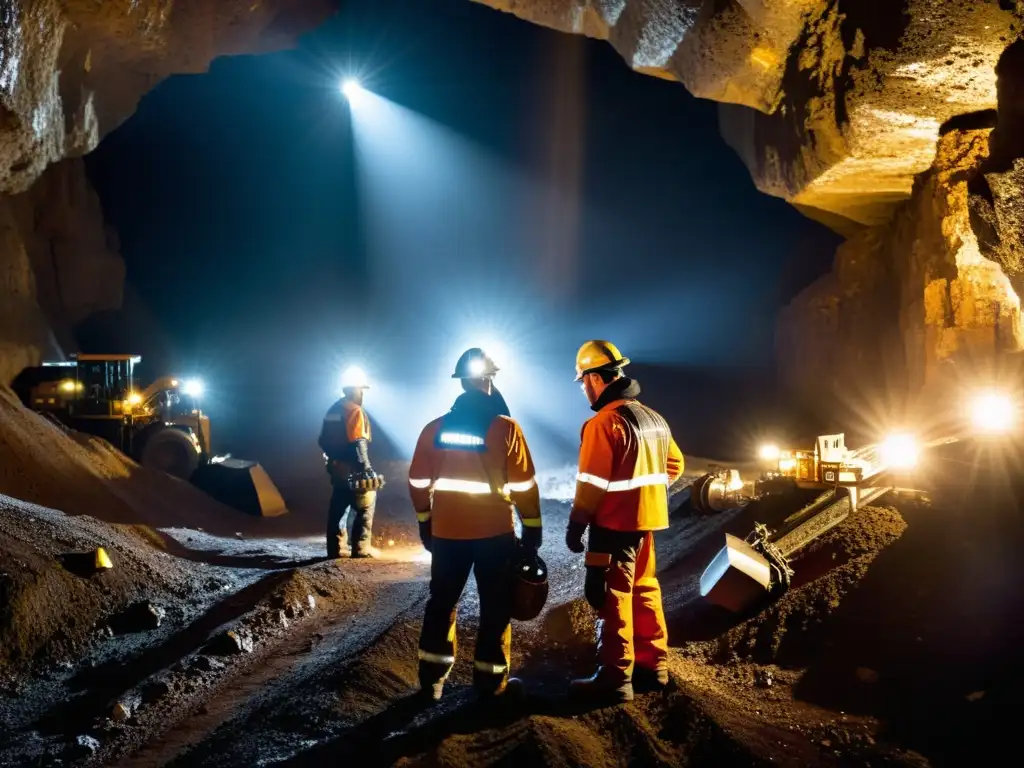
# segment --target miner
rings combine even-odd
[[[584,553],[583,535],[590,529],[585,559],[585,597],[598,614],[598,670],[592,677],[571,681],[571,693],[616,701],[632,700],[635,682],[647,690],[667,687],[667,631],[656,569],[653,531],[668,528],[668,486],[683,473],[683,457],[663,416],[639,402],[640,384],[622,373],[629,360],[609,341],[591,340],[581,346],[576,357],[576,378],[596,414],[583,425],[575,494],[565,541],[571,552]]]
[[[343,397],[331,406],[324,417],[319,443],[325,457],[326,467],[332,483],[332,494],[328,511],[327,532],[327,554],[331,559],[341,558],[347,548],[347,517],[352,510],[352,541],[351,556],[355,558],[376,557],[376,551],[371,545],[373,520],[377,491],[384,485],[384,479],[372,469],[368,453],[372,437],[369,419],[363,407],[364,393],[369,387],[366,375],[360,368],[347,369],[342,378]]]
[[[477,694],[486,700],[523,689],[518,679],[509,677],[511,641],[512,591],[510,581],[514,565],[524,552],[536,554],[542,539],[540,504],[532,458],[520,426],[508,416],[503,401],[493,398],[493,378],[499,369],[480,348],[469,349],[459,359],[452,378],[460,379],[463,391],[447,414],[428,423],[419,436],[409,471],[409,486],[423,544],[432,555],[429,593],[419,644],[419,678],[422,691],[438,700],[456,657],[455,624],[457,606],[472,569],[480,599],[480,617],[475,651],[473,681]],[[516,509],[522,524],[522,540],[517,540],[513,523]]]

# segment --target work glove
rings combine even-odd
[[[363,471],[350,475],[348,479],[348,484],[350,489],[356,491],[374,491],[383,488],[385,483],[383,475],[379,475],[371,469],[364,469]]]
[[[570,520],[566,532],[566,546],[571,552],[578,553],[582,553],[586,550],[583,541],[583,537],[587,528],[587,524],[583,523],[578,523]]]
[[[607,567],[603,566],[587,566],[584,591],[586,600],[595,611],[600,611],[605,604],[607,592],[606,587],[606,581]]]
[[[432,552],[432,532],[430,520],[418,523],[419,529],[419,536],[424,547],[428,552]]]
[[[536,554],[542,543],[542,528],[538,527],[530,527],[524,526],[521,541],[521,545],[529,552]]]

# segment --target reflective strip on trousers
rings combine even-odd
[[[430,479],[415,479],[409,478],[409,484],[413,487],[419,489],[424,489],[429,487],[431,483]]]
[[[504,664],[494,664],[489,662],[475,661],[474,664],[475,669],[490,674],[495,675],[504,674],[508,667]]]
[[[619,492],[632,490],[641,487],[668,484],[668,477],[666,473],[651,474],[620,481],[611,481],[585,473],[578,473],[577,481],[590,484],[609,492]]]
[[[437,654],[419,649],[418,654],[419,660],[441,665],[453,665],[455,661],[455,657],[451,655]]]

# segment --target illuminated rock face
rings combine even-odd
[[[125,269],[104,227],[99,205],[79,162],[65,160],[91,151],[102,137],[132,113],[142,95],[169,74],[203,72],[215,56],[272,51],[292,46],[300,33],[314,27],[337,9],[338,0],[7,0],[0,0],[0,384],[5,384],[20,369],[68,342],[67,329],[94,311],[118,307]]]
[[[808,215],[848,235],[859,225],[876,225],[887,221],[899,203],[910,195],[914,177],[930,167],[941,125],[957,115],[996,107],[995,64],[1016,35],[1022,19],[1013,0],[648,0],[476,0],[549,27],[608,40],[633,69],[680,82],[696,96],[721,102],[720,121],[723,136],[745,161],[759,190],[790,200]]]
[[[1020,351],[1024,345],[1024,326],[1018,294],[1000,264],[985,257],[972,225],[970,185],[981,176],[989,155],[991,128],[951,130],[940,138],[934,167],[918,178],[913,195],[888,225],[869,229],[847,241],[838,251],[832,273],[805,290],[781,314],[777,333],[780,370],[789,389],[820,402],[825,395],[841,409],[858,414],[903,411],[917,395],[950,383],[947,375],[957,365],[960,378],[969,378],[972,367],[986,364],[999,353]]]
[[[681,82],[693,95],[719,101],[721,134],[742,158],[760,190],[782,198],[849,238],[836,254],[832,272],[805,290],[781,314],[778,325],[778,360],[783,380],[820,412],[831,410],[838,428],[850,428],[850,416],[881,417],[880,411],[899,411],[931,388],[940,393],[953,379],[1024,345],[1019,296],[1024,289],[1024,42],[1017,42],[1024,22],[1024,3],[1014,0],[490,0],[476,0],[540,24],[609,41],[633,69]]]

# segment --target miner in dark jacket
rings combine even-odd
[[[328,513],[327,530],[327,553],[330,558],[340,558],[347,548],[346,522],[349,511],[353,512],[351,557],[376,557],[376,551],[372,546],[372,527],[377,489],[383,485],[382,480],[371,467],[368,452],[372,436],[370,421],[362,406],[364,393],[369,387],[365,374],[359,368],[351,368],[343,375],[342,386],[344,396],[332,405],[325,415],[319,440],[319,445],[324,454],[333,489]]]

